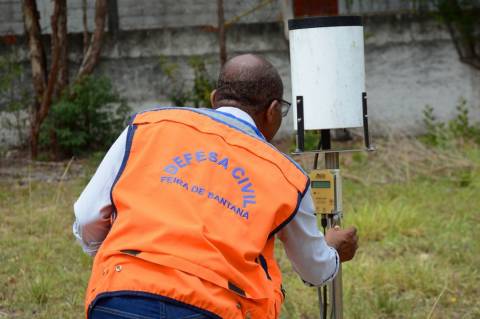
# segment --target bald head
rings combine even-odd
[[[221,71],[219,76],[214,103],[214,107],[225,106],[234,106],[239,107],[247,111],[259,111],[268,106],[273,100],[282,98],[283,92],[283,86],[282,81],[277,71],[272,64],[262,57],[252,54],[238,55],[226,62]]]

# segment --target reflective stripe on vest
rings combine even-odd
[[[99,294],[112,290],[125,289],[157,293],[161,292],[168,297],[175,298],[225,317],[221,310],[205,304],[196,297],[189,298],[189,291],[184,292],[179,278],[169,278],[168,282],[159,282],[155,275],[149,274],[148,281],[155,284],[132,284],[130,277],[116,276],[112,284],[105,283],[96,285],[101,270],[121,256],[129,255],[135,260],[178,270],[225,289],[225,296],[216,293],[216,298],[231,298],[232,293],[251,300],[275,300],[280,280],[273,257],[273,235],[293,217],[308,184],[308,176],[284,155],[262,139],[255,130],[246,124],[232,125],[236,120],[223,118],[221,112],[196,110],[181,108],[168,108],[139,114],[132,121],[124,163],[112,190],[112,201],[115,207],[116,215],[112,228],[95,258],[87,299],[87,305]],[[267,263],[272,265],[275,275],[275,283],[264,273]],[[162,286],[177,287],[174,293],[164,292]]]

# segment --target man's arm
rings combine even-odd
[[[76,219],[73,225],[73,232],[84,251],[90,255],[95,255],[98,249],[110,230],[111,225],[110,218],[113,208],[110,196],[110,192],[113,184],[121,165],[124,156],[126,143],[127,129],[125,129],[110,148],[88,184],[74,205],[74,210]]]
[[[343,256],[347,255],[346,251],[353,252],[352,257],[356,249],[357,242],[356,235],[350,239],[347,238],[351,231],[337,230],[327,232],[326,239],[318,229],[314,205],[309,188],[301,201],[298,211],[296,215],[278,234],[279,239],[283,242],[286,253],[291,262],[294,269],[306,283],[316,286],[320,286],[334,278],[338,270],[340,262],[348,260]]]

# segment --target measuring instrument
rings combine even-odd
[[[334,214],[341,211],[341,201],[339,198],[341,195],[341,184],[340,169],[334,169],[330,170],[326,169],[321,170],[315,169],[309,172],[311,192],[317,213],[322,214]]]
[[[362,19],[358,16],[333,16],[293,19],[288,21],[290,48],[292,91],[292,97],[296,106],[293,110],[294,125],[297,135],[297,147],[293,155],[308,154],[315,154],[314,167],[309,173],[311,191],[317,214],[320,218],[323,231],[341,225],[342,215],[342,188],[339,155],[346,152],[375,150],[370,143],[368,127],[367,96],[365,89],[364,36]],[[320,312],[320,318],[327,318],[328,311],[331,318],[343,319],[342,273],[340,265],[337,276],[326,286],[318,288]],[[331,129],[363,128],[364,148],[355,150],[336,149],[331,146]],[[321,132],[317,150],[305,150],[305,133],[308,129]],[[324,169],[318,169],[318,155],[323,153],[325,162]]]

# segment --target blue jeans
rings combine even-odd
[[[201,319],[212,318],[197,310],[177,304],[142,296],[127,295],[115,296],[102,298],[97,301],[90,313],[90,318],[93,319],[152,319]]]

